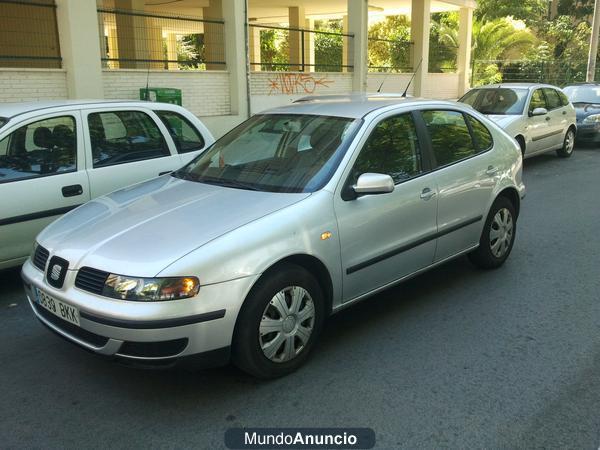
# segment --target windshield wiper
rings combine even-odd
[[[216,179],[198,178],[197,181],[202,182],[209,184],[217,185],[225,187],[230,187],[235,188],[256,191],[261,190],[253,185],[239,181],[235,180],[221,179]]]

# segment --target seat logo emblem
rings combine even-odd
[[[60,265],[56,264],[54,264],[53,268],[52,266],[51,274],[50,276],[52,280],[57,281],[59,280],[62,270],[62,268]]]

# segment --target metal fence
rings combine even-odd
[[[21,0],[0,0],[0,67],[27,68],[61,68],[61,58],[54,0],[37,0],[33,1]]]
[[[353,34],[317,30],[275,26],[249,23],[250,51],[250,64],[251,70],[274,71],[327,72],[353,71],[352,42]]]
[[[439,44],[434,42],[430,42],[429,51],[429,72],[434,73],[456,72],[457,68],[458,46]]]
[[[380,38],[368,38],[368,49],[369,63],[368,70],[371,72],[413,72],[413,60],[412,55],[414,46],[413,42],[400,40],[392,40]]]
[[[179,70],[193,69],[200,70],[225,70],[224,21],[220,20],[205,19],[197,17],[161,14],[146,12],[112,9],[98,9],[102,48],[102,61],[104,66],[113,69],[156,69]]]
[[[541,82],[561,86],[576,82],[585,82],[587,67],[587,61],[560,60],[550,61],[506,60],[473,60],[471,84],[475,86],[503,82]],[[596,80],[600,74],[600,66],[596,72]]]

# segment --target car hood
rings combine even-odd
[[[576,103],[574,105],[576,113],[577,122],[581,122],[584,118],[594,114],[600,114],[600,104],[592,103]]]
[[[502,128],[505,129],[510,125],[517,121],[522,117],[519,115],[500,115],[495,114],[491,115],[485,115],[490,119]]]
[[[60,218],[45,229],[38,237],[38,242],[52,253],[69,260],[69,269],[74,270],[86,266],[119,274],[146,277],[154,276],[167,266],[188,253],[230,231],[302,200],[310,195],[306,193],[297,194],[262,192],[224,187],[183,180],[167,175],[120,190],[91,201]]]

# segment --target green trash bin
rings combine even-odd
[[[155,102],[159,102],[175,104],[181,106],[182,104],[182,94],[180,89],[170,88],[156,88],[140,88],[140,99],[143,100]]]

